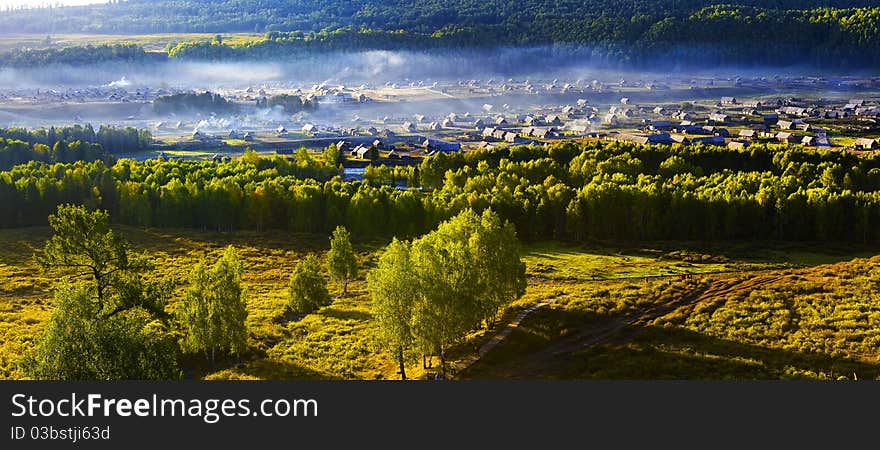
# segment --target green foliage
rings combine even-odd
[[[0,129],[0,170],[8,170],[16,165],[34,161],[50,163],[70,163],[78,161],[102,161],[109,164],[113,162],[110,154],[143,150],[152,144],[152,136],[149,130],[140,130],[132,127],[120,128],[109,126],[101,126],[97,132],[89,125],[84,126],[76,125],[70,127],[29,130],[18,128]]]
[[[350,240],[350,234],[346,228],[342,226],[337,226],[330,239],[330,249],[326,256],[326,262],[328,273],[332,279],[340,283],[342,288],[342,295],[346,296],[348,283],[353,279],[357,277],[358,270],[356,257],[355,257]]]
[[[0,173],[0,227],[41,225],[58,204],[72,202],[107,209],[115,221],[135,225],[202,228],[218,230],[243,229],[328,233],[341,224],[358,236],[416,236],[469,208],[479,213],[489,208],[514,225],[520,240],[566,239],[696,240],[825,240],[870,243],[880,239],[880,155],[851,153],[840,149],[808,150],[798,146],[754,144],[743,151],[704,145],[640,145],[616,142],[587,142],[478,150],[427,157],[417,166],[373,167],[362,182],[343,182],[337,166],[303,149],[292,159],[281,156],[261,157],[252,152],[227,163],[177,160],[119,161],[110,167],[100,162],[47,165],[33,162]],[[388,181],[420,181],[406,190],[396,189]]]
[[[280,107],[285,113],[292,114],[303,111],[308,111],[316,109],[318,105],[316,101],[303,99],[301,96],[286,94],[280,94],[267,97],[259,98],[256,103],[256,106],[262,108],[271,108]]]
[[[186,32],[266,32],[263,38],[241,44],[227,43],[218,38],[176,44],[168,50],[172,58],[213,59],[249,57],[273,58],[300,55],[317,50],[399,50],[553,44],[557,48],[576,49],[580,56],[615,60],[630,67],[635,63],[672,65],[691,62],[706,65],[722,63],[788,65],[805,63],[822,66],[845,67],[880,64],[880,52],[874,43],[878,41],[880,10],[877,0],[739,0],[733,4],[711,0],[587,0],[488,0],[484,1],[342,0],[253,1],[231,0],[208,2],[193,0],[162,0],[154,2],[132,1],[112,5],[57,9],[48,14],[40,10],[11,11],[0,17],[0,28],[35,33],[97,33],[116,34]],[[153,54],[131,45],[16,51],[0,59],[8,65],[30,66],[55,62],[76,63],[93,60],[141,60],[154,58]]]
[[[183,93],[164,96],[155,99],[153,103],[153,108],[156,113],[165,115],[186,112],[194,112],[233,113],[238,110],[238,105],[225,99],[222,95],[208,92],[198,94],[192,93]]]
[[[399,362],[402,377],[404,356],[414,342],[426,354],[439,354],[443,363],[446,349],[484,322],[493,320],[503,306],[523,295],[525,291],[525,265],[519,258],[516,236],[511,225],[502,222],[496,213],[486,210],[481,217],[469,209],[445,222],[434,231],[408,244],[395,240],[380,259],[379,266],[371,272],[370,279],[377,283],[369,285],[374,301],[374,311],[380,331],[395,358]]]
[[[326,281],[321,272],[320,262],[317,256],[309,255],[298,262],[291,275],[288,294],[289,306],[292,311],[304,314],[309,314],[328,303],[330,299]]]
[[[110,317],[104,317],[92,299],[93,292],[89,287],[82,285],[62,285],[57,290],[55,296],[55,308],[43,333],[33,350],[25,355],[22,362],[23,369],[29,378],[44,380],[102,380],[177,379],[180,375],[176,360],[179,350],[174,338],[163,323],[154,320],[150,313],[142,308],[136,307]]]
[[[89,212],[82,206],[62,205],[48,219],[54,233],[35,260],[44,271],[63,276],[56,284],[56,305],[47,327],[33,352],[23,362],[25,372],[31,377],[45,379],[157,379],[177,377],[177,346],[167,329],[164,305],[170,293],[170,283],[153,283],[143,280],[142,274],[152,269],[152,263],[144,257],[130,254],[128,243],[110,229],[108,214],[104,211]]]
[[[106,62],[143,62],[156,60],[157,55],[148,53],[140,46],[132,44],[114,44],[110,45],[97,45],[77,46],[58,48],[36,49],[17,49],[0,54],[0,66],[28,68],[37,66],[58,65],[69,65],[78,66]]]
[[[183,348],[193,352],[204,352],[214,363],[216,350],[225,351],[239,355],[247,349],[247,331],[246,320],[248,315],[246,297],[240,281],[244,269],[234,246],[229,246],[219,260],[209,269],[204,259],[192,270],[189,289],[178,306],[177,315],[185,333]]]
[[[406,379],[406,363],[413,357],[416,341],[414,331],[414,309],[420,295],[419,280],[412,270],[411,251],[408,243],[394,239],[381,255],[375,268],[368,273],[367,279],[372,299],[371,309],[377,326],[377,337],[383,349],[398,363],[401,379]]]
[[[129,254],[129,244],[110,229],[107,211],[88,212],[83,206],[69,205],[60,205],[56,213],[49,216],[49,223],[54,232],[53,236],[48,240],[41,254],[35,256],[37,264],[45,271],[55,271],[74,279],[84,279],[89,281],[94,295],[95,311],[101,317],[107,317],[135,307],[144,307],[158,315],[163,314],[163,306],[159,301],[150,303],[151,298],[143,298],[138,275],[152,268],[152,263],[143,256]]]

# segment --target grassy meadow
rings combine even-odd
[[[146,51],[164,51],[168,44],[176,44],[182,42],[192,42],[211,41],[219,34],[215,33],[158,33],[156,34],[123,35],[89,34],[53,34],[49,35],[41,34],[7,34],[0,36],[0,51],[22,48],[42,49],[52,47],[66,47],[91,45],[134,44],[142,46]],[[224,42],[233,45],[238,45],[257,40],[263,37],[263,33],[219,33]]]
[[[468,377],[722,378],[726,377],[777,378],[788,376],[831,377],[830,369],[844,376],[878,377],[874,364],[880,339],[880,304],[874,305],[872,259],[806,269],[821,264],[832,264],[873,253],[861,249],[824,247],[819,252],[802,245],[764,244],[759,249],[747,243],[716,245],[683,242],[633,246],[622,244],[571,245],[549,242],[525,244],[522,252],[530,282],[525,296],[510,305],[494,329],[477,331],[447,353],[453,367],[494,334],[519,311],[551,298],[555,303],[534,313],[504,342],[463,374]],[[349,286],[350,294],[309,315],[297,316],[287,309],[287,284],[293,264],[309,252],[326,252],[329,237],[278,232],[244,232],[226,233],[117,227],[138,251],[147,252],[157,264],[152,277],[175,280],[177,288],[168,309],[185,291],[189,269],[203,256],[218,257],[227,245],[236,245],[245,264],[244,284],[248,293],[250,352],[239,360],[231,357],[212,368],[196,355],[184,362],[186,379],[396,379],[396,364],[384,355],[373,337],[369,296],[364,278],[386,241],[355,242],[362,275]],[[22,378],[16,362],[38,336],[52,309],[52,280],[39,272],[32,259],[50,234],[48,227],[0,231],[0,379]],[[540,352],[592,327],[611,337],[583,348],[561,345],[565,358],[543,358]],[[773,277],[774,281],[753,290],[742,288],[703,299],[694,293],[727,280]],[[412,379],[430,376],[420,361],[413,361],[408,373]],[[776,363],[775,358],[796,358],[791,364]],[[632,319],[639,323],[622,328],[619,324]],[[331,294],[338,294],[340,288],[330,283]],[[643,328],[639,333],[630,330],[634,325]]]
[[[589,283],[575,282],[558,289],[558,299],[548,307],[538,311],[511,333],[510,338],[466,371],[464,378],[652,379],[880,379],[880,272],[877,268],[880,256],[796,269],[774,269],[696,276],[683,281],[671,279],[641,281],[617,280]]]

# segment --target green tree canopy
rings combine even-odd
[[[162,379],[178,377],[177,362],[178,347],[169,332],[164,305],[171,291],[170,282],[155,283],[144,280],[142,274],[152,268],[152,263],[143,256],[130,255],[128,243],[110,229],[108,216],[105,211],[88,212],[83,206],[61,205],[49,219],[54,232],[41,254],[34,257],[44,270],[62,275],[55,285],[55,308],[45,330],[34,349],[23,359],[23,368],[29,376],[40,379]]]
[[[325,279],[321,273],[320,261],[316,255],[308,255],[297,264],[291,276],[289,287],[289,307],[295,312],[307,314],[312,312],[327,303],[330,298]]]
[[[195,267],[191,275],[189,288],[178,307],[177,314],[185,332],[183,343],[184,348],[190,351],[204,352],[214,364],[217,349],[239,355],[247,349],[247,332],[246,319],[248,315],[246,296],[241,284],[243,268],[234,246],[228,246],[219,260],[210,269],[204,259]]]
[[[347,294],[348,283],[358,275],[357,259],[354,254],[350,240],[350,234],[344,226],[337,226],[332,235],[330,241],[331,246],[326,256],[326,263],[328,272],[331,278],[340,283],[343,297]]]
[[[414,306],[420,294],[419,281],[412,270],[409,244],[395,238],[382,254],[375,268],[369,272],[367,278],[372,298],[372,311],[377,327],[377,337],[381,345],[398,364],[401,379],[406,379],[406,362],[410,359],[415,341],[412,327],[413,323]]]

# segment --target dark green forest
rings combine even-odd
[[[110,165],[102,161],[66,163],[31,162],[0,173],[0,227],[44,225],[47,217],[60,203],[74,203],[108,210],[113,221],[130,225],[224,230],[247,229],[326,233],[343,224],[358,236],[418,236],[465,209],[480,211],[490,208],[515,225],[519,237],[528,240],[561,239],[577,241],[596,239],[643,240],[666,239],[702,239],[815,240],[878,242],[880,234],[880,157],[854,155],[841,150],[807,151],[799,147],[753,145],[747,151],[705,146],[640,146],[625,143],[597,142],[533,147],[526,146],[432,156],[417,166],[368,166],[364,182],[344,182],[335,163],[336,149],[330,147],[320,156],[301,149],[294,157],[260,157],[251,151],[230,162],[167,160],[136,161],[124,159]],[[405,182],[410,189],[394,188],[395,183]]]
[[[182,43],[168,50],[172,57],[203,59],[295,55],[298,51],[322,50],[467,48],[505,45],[516,46],[562,44],[577,46],[582,54],[623,64],[656,64],[672,60],[683,63],[764,65],[807,65],[859,68],[880,64],[880,0],[736,0],[719,5],[717,1],[695,0],[552,1],[542,0],[503,1],[499,0],[434,0],[276,1],[133,0],[106,5],[0,12],[0,30],[41,33],[87,32],[91,33],[248,32],[266,33],[265,39],[238,47],[217,42]],[[29,60],[27,50],[0,60],[5,65]],[[135,51],[114,56],[119,59],[144,57]],[[45,52],[31,55],[36,60],[53,56]],[[58,53],[58,59],[76,56]],[[107,49],[100,49],[103,58],[108,56]]]
[[[114,153],[139,151],[148,148],[152,142],[152,136],[149,130],[130,127],[118,128],[111,126],[101,126],[97,131],[90,125],[77,125],[67,127],[30,130],[19,128],[0,129],[0,170],[7,170],[16,165],[34,161],[49,163],[84,161],[89,162],[99,160],[111,163],[113,157],[108,149],[112,149]]]

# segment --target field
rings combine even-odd
[[[545,289],[554,289],[558,298],[549,306],[536,312],[511,333],[508,339],[462,374],[463,378],[599,379],[880,379],[880,308],[876,286],[880,273],[875,269],[880,257],[797,269],[776,269],[704,276],[688,279],[639,282],[627,280],[584,283],[547,284]]]
[[[523,248],[529,279],[527,294],[508,308],[499,326],[477,332],[448,353],[453,366],[459,365],[521,310],[551,299],[554,303],[534,313],[505,341],[461,375],[476,378],[516,377],[685,378],[756,378],[852,376],[853,371],[865,378],[878,376],[877,355],[879,308],[868,303],[874,297],[868,272],[876,259],[805,269],[800,268],[843,261],[873,252],[846,247],[811,250],[806,246],[771,244],[758,251],[751,244],[708,245],[666,242],[634,247],[624,244],[573,246],[557,243],[532,243]],[[239,360],[227,360],[211,368],[198,356],[186,361],[184,377],[211,379],[395,379],[396,365],[379,351],[371,330],[369,299],[363,275],[349,287],[351,294],[303,318],[290,314],[286,306],[286,286],[293,263],[307,253],[327,250],[328,240],[323,236],[268,232],[223,233],[119,228],[138,251],[146,251],[158,264],[154,276],[177,281],[177,294],[183,293],[189,268],[203,255],[218,256],[226,245],[236,245],[245,261],[249,309],[250,353]],[[0,230],[0,378],[21,378],[16,361],[39,333],[51,310],[51,280],[39,272],[31,258],[50,234],[47,228]],[[597,330],[612,331],[608,340],[582,349],[571,343],[559,347],[578,357],[541,359],[540,351],[581,334]],[[370,267],[385,241],[355,242],[362,269]],[[794,312],[803,316],[802,322],[776,324],[777,316]],[[414,362],[409,375],[420,379],[431,371]],[[620,325],[633,319],[645,331],[636,333]],[[767,366],[781,358],[794,358],[794,363]],[[797,311],[787,306],[790,300],[798,304]],[[682,281],[682,274],[694,275]]]
[[[212,33],[163,33],[159,34],[123,35],[89,34],[49,34],[47,43],[47,35],[21,34],[7,34],[0,36],[0,51],[4,51],[21,48],[29,48],[40,49],[52,47],[65,47],[91,45],[134,44],[142,46],[146,51],[164,51],[167,45],[182,42],[212,41],[218,34]],[[247,33],[219,33],[224,43],[239,45],[261,38],[263,34]]]

